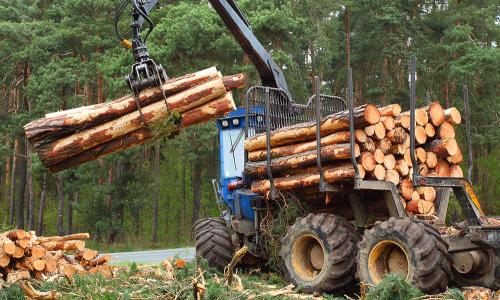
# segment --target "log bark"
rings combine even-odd
[[[291,155],[306,152],[311,150],[316,149],[316,141],[311,141],[311,142],[279,147],[271,148],[271,158],[277,158]],[[322,147],[334,144],[348,143],[350,140],[350,133],[347,131],[343,131],[341,132],[337,132],[321,138],[321,145]],[[248,157],[249,161],[261,161],[266,160],[267,156],[266,149],[253,151],[248,153]],[[366,135],[365,140],[366,142]]]
[[[270,145],[273,147],[294,144],[314,139],[316,135],[316,122],[307,122],[292,126],[284,127],[270,133]],[[323,118],[320,128],[321,136],[348,129],[349,127],[349,115],[348,111],[342,111]],[[380,122],[380,114],[376,106],[369,104],[365,104],[354,109],[354,128],[360,128]],[[245,140],[245,150],[250,152],[256,150],[266,148],[266,134],[259,134]]]
[[[162,100],[144,107],[139,111],[135,111],[108,122],[100,124],[94,127],[48,143],[35,143],[34,146],[41,160],[45,166],[53,165],[73,156],[139,129],[145,127],[145,124],[153,124],[156,122],[160,122],[169,116],[169,111]],[[171,111],[181,113],[208,102],[225,94],[225,88],[221,79],[218,78],[211,81],[171,96],[167,98]]]
[[[296,154],[289,156],[277,158],[271,160],[271,171],[274,173],[278,173],[292,169],[306,167],[316,163],[317,157],[317,150],[312,150],[307,152]],[[326,163],[337,160],[347,159],[351,157],[351,150],[350,144],[344,143],[346,144],[335,144],[326,146],[321,148],[321,158],[322,162]],[[245,175],[252,177],[266,176],[267,172],[267,164],[265,160],[260,162],[248,162],[245,166]],[[356,143],[355,145],[355,153],[356,157],[359,156],[360,150]]]
[[[454,155],[457,154],[459,148],[458,144],[455,139],[438,139],[432,141],[426,145],[426,150],[435,153],[438,157],[442,158],[446,158]]]
[[[308,173],[288,177],[276,178],[273,182],[277,190],[291,190],[315,186],[319,184],[320,177],[319,173]],[[352,164],[346,163],[337,166],[333,166],[325,168],[324,171],[325,180],[330,183],[345,182],[351,181],[355,174]],[[268,192],[270,188],[270,184],[269,180],[259,180],[253,182],[251,188],[254,193],[264,194]]]
[[[61,137],[75,133],[87,128],[113,120],[138,110],[133,96],[128,95],[108,103],[104,103],[47,114],[45,118],[33,121],[25,126],[25,132],[31,144],[33,144],[38,141],[50,139],[55,140]],[[220,78],[216,68],[213,67],[199,72],[168,80],[161,88],[157,88],[145,90],[139,95],[138,99],[142,108],[163,99],[162,88],[167,97],[197,86],[205,82]]]
[[[110,141],[97,146],[79,154],[66,159],[63,161],[54,165],[50,165],[49,169],[51,173],[56,173],[69,168],[74,167],[87,162],[95,160],[106,155],[121,151],[137,145],[141,145],[154,138],[154,136],[148,128],[142,128]],[[182,114],[181,124],[181,128],[189,127],[222,116],[236,108],[231,94],[229,93],[211,102],[186,112]]]
[[[459,111],[454,107],[453,107],[446,109],[444,112],[446,121],[453,125],[457,125],[461,124],[461,115]]]

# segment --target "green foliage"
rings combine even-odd
[[[406,282],[400,275],[396,274],[388,274],[381,283],[380,283],[375,287],[371,288],[366,295],[366,300],[410,300],[417,297],[424,295],[419,289]]]

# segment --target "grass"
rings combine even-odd
[[[175,268],[171,274],[160,265],[151,266],[131,264],[120,269],[114,278],[107,278],[99,274],[80,276],[75,276],[74,281],[70,283],[64,278],[50,282],[33,282],[33,286],[40,291],[57,291],[61,293],[61,298],[70,300],[79,299],[109,300],[114,299],[193,299],[193,280],[202,283],[198,269],[203,270],[203,277],[206,282],[206,290],[203,299],[208,300],[222,299],[226,300],[247,299],[269,300],[274,299],[292,299],[289,295],[274,297],[268,292],[279,290],[289,284],[282,277],[274,273],[263,273],[259,270],[250,271],[243,275],[238,276],[241,280],[241,285],[237,284],[237,279],[230,287],[225,283],[222,274],[209,267],[205,261],[189,262],[182,268]],[[418,289],[405,282],[402,278],[391,273],[381,284],[370,290],[366,296],[365,300],[410,300],[423,295]],[[0,300],[22,300],[26,298],[17,284],[0,289]],[[436,299],[463,300],[463,296],[459,290],[450,290],[441,298],[432,298]],[[335,300],[346,299],[324,294],[322,299]]]

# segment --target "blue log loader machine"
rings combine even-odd
[[[282,193],[274,187],[270,163],[270,142],[266,146],[267,177],[270,181],[270,191],[266,197],[250,191],[251,179],[244,175],[244,166],[248,157],[243,145],[245,139],[257,134],[265,134],[269,142],[271,131],[303,122],[316,121],[317,157],[321,157],[320,126],[323,117],[341,111],[349,111],[351,155],[354,158],[353,96],[352,71],[347,69],[347,101],[342,98],[320,94],[320,79],[315,79],[315,94],[304,104],[295,103],[287,85],[283,72],[255,36],[247,19],[234,0],[208,0],[255,66],[261,78],[262,86],[251,87],[246,93],[245,106],[218,120],[220,161],[219,178],[212,181],[221,213],[220,217],[201,219],[195,225],[194,231],[197,255],[207,260],[209,264],[222,270],[229,264],[236,250],[246,245],[249,252],[242,263],[250,264],[269,259],[269,237],[262,225],[283,213],[279,197],[295,197],[308,212],[298,217],[286,230],[281,240],[280,258],[282,270],[289,280],[306,292],[340,293],[351,288],[358,281],[376,286],[388,273],[397,273],[426,293],[442,291],[449,285],[463,286],[474,285],[489,287],[496,290],[500,288],[500,227],[485,216],[469,179],[457,178],[427,177],[419,175],[415,149],[416,58],[412,57],[410,64],[410,152],[413,168],[413,185],[418,186],[429,186],[437,189],[435,219],[429,220],[409,216],[403,206],[396,185],[392,182],[361,179],[355,159],[351,159],[356,175],[349,184],[337,185],[326,183],[320,159],[317,160],[317,171],[320,175],[320,184],[309,192],[309,197]],[[134,38],[132,43],[122,40],[133,48],[136,61],[132,74],[126,77],[130,87],[136,93],[145,88],[159,85],[167,78],[165,71],[150,59],[145,42],[139,34],[144,21],[153,26],[148,15],[158,0],[131,0],[133,5],[133,22]],[[447,234],[444,225],[451,192],[455,195],[466,221],[456,225],[461,234]],[[383,199],[377,206],[383,214],[374,216],[371,201],[376,198]],[[464,88],[467,128],[470,124],[468,113],[468,91]],[[467,140],[470,148],[470,130],[467,130]],[[122,12],[130,0],[126,0],[121,8]]]

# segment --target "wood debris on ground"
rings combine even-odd
[[[410,214],[432,216],[435,212],[434,202],[438,195],[438,190],[433,187],[422,187],[414,188],[412,182],[414,173],[410,153],[410,111],[402,112],[399,103],[379,108],[370,103],[354,108],[355,145],[354,154],[356,158],[361,178],[392,182],[398,187],[403,206]],[[270,133],[271,154],[271,169],[273,173],[275,189],[286,191],[292,190],[300,194],[305,199],[317,197],[317,187],[321,178],[317,167],[316,130],[316,122],[307,122],[287,127],[280,128]],[[455,137],[455,127],[461,123],[461,117],[457,108],[443,109],[438,102],[434,102],[415,110],[416,127],[415,132],[416,146],[415,153],[419,168],[418,173],[425,176],[444,177],[463,177],[463,172],[459,164],[463,161],[463,155]],[[352,181],[355,171],[350,161],[351,155],[349,123],[349,115],[347,111],[342,111],[323,118],[320,126],[321,138],[321,159],[323,166],[325,180],[331,184],[342,184]],[[245,165],[245,176],[254,179],[251,187],[254,192],[267,195],[270,189],[270,182],[267,178],[267,167],[266,134],[259,134],[245,139],[245,149],[248,153],[249,162]]]
[[[131,95],[109,102],[67,110],[49,114],[24,126],[26,136],[40,158],[44,166],[54,173],[94,160],[100,157],[151,141],[160,137],[175,134],[184,128],[209,121],[225,115],[236,108],[230,91],[244,86],[246,79],[244,73],[225,77],[214,67],[213,67],[195,73],[167,80],[162,86],[143,90],[137,98]]]
[[[113,274],[113,267],[108,265],[111,258],[110,255],[98,256],[98,252],[85,247],[85,240],[91,236],[87,233],[80,233],[63,236],[42,237],[38,237],[34,231],[28,232],[21,229],[16,229],[0,234],[0,277],[9,284],[15,283],[22,280],[31,279],[47,280],[55,275],[62,275],[71,280],[75,274],[99,273],[111,277]]]

